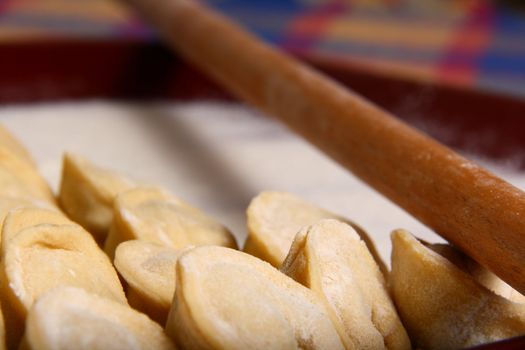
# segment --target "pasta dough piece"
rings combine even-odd
[[[68,285],[79,287],[99,295],[127,304],[124,293],[116,272],[107,257],[100,249],[91,236],[78,225],[63,225],[39,224],[35,226],[30,226],[19,232],[3,244],[0,282],[1,286],[2,307],[9,321],[6,325],[8,345],[9,349],[17,344],[22,334],[25,317],[34,302],[40,295],[57,286]]]
[[[392,233],[393,248],[392,259],[391,285],[394,299],[402,320],[415,346],[427,349],[454,349],[467,347],[525,334],[525,305],[512,302],[492,292],[480,284],[471,276],[460,269],[444,257],[426,247],[406,231],[398,230]]]
[[[495,293],[509,300],[520,303],[525,303],[525,296],[520,293],[502,280],[493,273],[479,264],[475,261],[452,246],[447,244],[428,244],[421,242],[429,248],[446,258],[453,263],[459,268],[473,277],[478,282]]]
[[[86,159],[77,155],[65,154],[63,160],[63,165],[59,196],[59,200],[60,204],[68,216],[80,224],[93,234],[97,241],[103,242],[108,233],[112,220],[113,214],[112,209],[113,201],[118,194],[136,186],[134,182],[114,172],[104,169],[93,164]]]
[[[9,241],[20,232],[29,227],[45,224],[62,225],[72,225],[76,226],[76,224],[63,215],[58,209],[52,210],[31,206],[23,207],[13,209],[6,215],[2,229],[2,252],[5,253],[5,247],[7,247]]]
[[[25,198],[10,197],[0,196],[0,231],[3,226],[4,220],[10,210],[29,207],[34,207],[46,209],[54,211],[58,211],[58,208],[46,201],[37,199]]]
[[[262,192],[250,202],[247,212],[248,235],[243,251],[262,259],[279,268],[287,255],[295,236],[301,228],[314,224],[323,219],[336,219],[351,224],[364,241],[383,273],[387,273],[387,270],[368,235],[359,227],[353,223],[335,214],[313,205],[291,194],[283,192]]]
[[[252,256],[229,248],[209,246],[195,248],[181,254],[176,265],[176,290],[172,308],[167,321],[166,330],[182,349],[344,349],[341,341],[322,304],[312,292],[264,262]]]
[[[34,166],[33,166],[26,161],[21,159],[13,153],[5,148],[0,147],[0,196],[7,197],[25,199],[37,199],[46,201],[55,205],[55,199],[48,185],[37,172]]]
[[[166,247],[153,243],[137,240],[120,243],[116,250],[114,264],[117,270],[128,284],[127,295],[130,305],[140,311],[145,313],[164,326],[171,306],[175,289],[175,267],[179,251],[173,248]]]
[[[60,349],[65,350],[98,349],[103,350],[110,349],[114,350],[121,349],[145,349],[174,350],[175,347],[171,341],[164,333],[161,327],[146,316],[122,304],[88,293],[81,289],[70,287],[62,287],[50,291],[40,297],[29,311],[23,343],[27,350],[47,350]]]
[[[9,210],[22,207],[40,207],[55,210],[57,209],[54,197],[48,185],[37,172],[34,162],[27,151],[4,127],[0,125],[0,229]]]
[[[179,249],[192,245],[218,245],[236,248],[236,243],[232,234],[221,224],[207,216],[199,210],[157,188],[143,187],[130,190],[119,195],[114,204],[114,220],[104,247],[107,254],[112,258],[118,244],[127,240],[138,239],[156,243]]]
[[[17,297],[17,301],[21,303],[26,310],[30,308],[36,297],[54,286],[60,284],[77,285],[100,295],[122,302],[127,303],[115,271],[108,259],[88,234],[78,226],[42,224],[37,226],[26,228],[10,240],[3,256],[3,266],[10,288]]]
[[[387,291],[384,278],[368,249],[357,233],[348,225],[336,220],[327,219],[302,229],[295,238],[290,251],[281,268],[283,272],[315,292],[324,303],[334,324],[342,339],[346,349],[411,349],[410,341]]]
[[[32,165],[36,165],[33,159],[25,147],[7,130],[4,126],[0,125],[0,147],[4,147],[21,159]]]

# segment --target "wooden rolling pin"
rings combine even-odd
[[[462,157],[325,76],[260,41],[220,15],[194,1],[188,0],[127,0],[157,28],[169,44],[181,55],[211,76],[239,97],[274,116],[428,226],[521,292],[525,294],[525,193]]]

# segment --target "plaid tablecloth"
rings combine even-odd
[[[210,5],[227,14],[264,39],[295,53],[325,57],[346,61],[387,74],[503,93],[525,98],[525,9],[519,7],[519,1],[497,3],[486,0],[354,0],[294,0],[207,0]],[[142,40],[155,40],[155,34],[119,3],[109,0],[0,0],[0,41],[42,39],[47,37],[112,38],[138,38]]]

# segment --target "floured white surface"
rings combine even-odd
[[[439,237],[304,141],[294,135],[277,122],[257,114],[244,106],[213,103],[171,104],[120,104],[101,102],[40,105],[0,108],[0,121],[22,140],[36,160],[42,173],[56,190],[60,176],[62,152],[67,151],[79,153],[99,164],[147,182],[164,186],[180,197],[215,217],[231,229],[242,245],[246,234],[245,211],[251,198],[263,190],[279,190],[291,192],[356,222],[368,231],[385,260],[389,262],[390,246],[389,233],[396,228],[404,228],[429,241],[442,241]],[[525,178],[522,174],[502,168],[488,166],[497,174],[525,190]]]

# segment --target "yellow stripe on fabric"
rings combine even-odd
[[[15,1],[9,10],[18,14],[37,14],[41,16],[66,17],[79,17],[90,20],[95,20],[113,22],[124,22],[130,19],[130,11],[124,6],[117,1],[107,0],[73,1],[69,0],[27,0],[25,1]]]
[[[345,40],[375,44],[381,44],[396,45],[405,47],[422,48],[442,48],[447,47],[453,42],[455,33],[454,28],[446,27],[431,26],[427,23],[405,23],[398,21],[389,23],[384,21],[365,20],[356,18],[349,18],[345,20],[337,20],[327,25],[323,36],[332,39]]]
[[[0,43],[14,42],[31,41],[49,38],[58,37],[49,31],[44,30],[40,28],[31,28],[15,26],[0,25]]]

